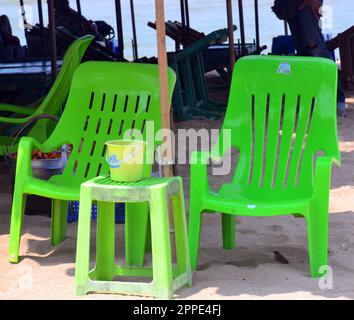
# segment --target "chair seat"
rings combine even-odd
[[[264,197],[263,199],[258,197],[256,198],[251,195],[238,192],[229,192],[231,191],[224,188],[219,192],[208,192],[203,198],[203,209],[238,215],[251,216],[264,216],[265,213],[270,216],[275,215],[302,214],[306,215],[308,211],[308,207],[310,202],[310,198],[301,198],[286,200],[275,200],[273,201]]]
[[[43,180],[35,177],[31,177],[25,182],[24,187],[24,193],[31,194],[54,199],[61,200],[79,200],[80,196],[80,186],[69,186],[63,182],[61,185],[60,180],[52,178],[48,180]]]

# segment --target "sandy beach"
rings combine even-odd
[[[333,289],[320,289],[319,280],[310,278],[307,245],[307,230],[305,220],[291,216],[267,218],[238,218],[237,239],[236,249],[229,251],[221,249],[220,215],[204,214],[198,270],[193,273],[193,287],[180,289],[176,294],[176,299],[354,299],[354,293],[354,173],[353,169],[354,157],[354,98],[348,98],[349,108],[347,117],[338,119],[340,147],[342,154],[342,166],[333,168],[330,204],[329,249],[329,263],[333,271]],[[42,216],[25,216],[20,250],[21,260],[16,266],[7,262],[11,201],[11,186],[9,185],[8,170],[2,165],[0,187],[0,299],[138,299],[132,296],[97,294],[90,294],[84,297],[75,297],[74,289],[75,258],[77,223],[68,224],[67,239],[57,247],[52,247],[50,243],[50,219]],[[221,121],[200,120],[176,123],[174,128],[219,128]],[[177,170],[184,180],[187,214],[189,202],[189,167],[185,165],[178,165]],[[124,225],[117,225],[117,257],[120,262],[124,256]],[[210,93],[222,101],[227,95],[215,80]],[[216,186],[229,177],[219,177],[211,182]],[[289,263],[275,258],[275,250]],[[95,235],[93,223],[92,239]]]

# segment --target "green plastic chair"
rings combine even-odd
[[[62,66],[57,78],[47,95],[38,108],[25,107],[6,104],[0,104],[0,112],[12,112],[11,117],[4,117],[0,116],[0,123],[5,123],[23,127],[34,123],[27,135],[36,139],[40,142],[44,142],[48,137],[52,130],[47,129],[55,126],[49,126],[51,119],[45,118],[39,119],[44,115],[57,117],[64,105],[68,95],[73,74],[75,70],[79,65],[84,54],[94,37],[92,36],[86,36],[73,42],[65,54]],[[18,143],[14,142],[14,136],[0,135],[0,156],[11,153],[17,152]]]
[[[84,182],[100,175],[108,174],[109,170],[105,157],[106,150],[105,142],[109,140],[129,137],[129,133],[135,134],[136,130],[141,131],[144,139],[150,140],[157,131],[161,129],[161,118],[158,67],[154,65],[108,62],[88,62],[81,65],[75,73],[66,106],[58,124],[50,137],[42,145],[30,137],[23,137],[19,144],[11,221],[9,254],[11,262],[18,262],[19,247],[23,212],[26,201],[26,195],[32,194],[52,199],[52,244],[57,245],[65,238],[67,221],[68,201],[80,199],[80,185]],[[126,263],[139,265],[143,264],[148,220],[147,203],[126,205],[126,242]],[[33,149],[50,152],[65,144],[73,145],[73,149],[62,174],[54,176],[47,181],[39,179],[33,176],[31,166],[31,153]],[[175,73],[169,69],[168,76],[169,93],[171,99],[175,81]],[[150,144],[147,152],[152,152],[161,141],[155,139]],[[151,174],[151,165],[145,168],[146,177]],[[150,120],[154,124],[153,132],[149,126]]]
[[[230,144],[225,139],[226,135],[221,134],[218,142],[211,153],[205,152],[197,152],[192,155],[190,198],[189,244],[192,268],[196,269],[199,243],[202,211],[221,212],[223,244],[225,249],[233,249],[235,245],[235,216],[272,216],[294,214],[304,216],[308,222],[309,254],[312,276],[317,277],[323,273],[321,267],[327,265],[328,247],[328,214],[331,168],[332,162],[341,163],[337,137],[336,108],[337,66],[329,60],[321,58],[265,56],[253,56],[240,59],[236,65],[233,76],[228,107],[222,129],[231,132]],[[219,159],[229,147],[239,149],[239,158],[231,183],[225,184],[216,192],[209,187],[206,162],[210,159]]]

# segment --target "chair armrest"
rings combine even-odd
[[[321,156],[316,159],[315,167],[314,184],[314,196],[317,197],[324,197],[329,194],[328,193],[330,189],[331,175],[332,168],[332,164],[335,163],[338,165],[340,164],[340,161],[331,157],[325,156]]]
[[[19,143],[16,162],[16,179],[18,174],[20,177],[27,176],[32,176],[32,150],[36,150],[40,151],[44,153],[48,153],[55,150],[60,146],[56,145],[50,145],[46,142],[41,144],[35,139],[31,137],[22,137]]]
[[[19,118],[5,117],[0,116],[0,123],[20,124],[28,123],[27,122],[31,119],[31,115],[23,118]]]
[[[11,112],[20,114],[25,115],[31,115],[35,112],[37,108],[33,107],[27,107],[0,103],[0,111]]]

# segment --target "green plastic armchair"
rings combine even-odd
[[[86,36],[73,42],[65,54],[62,66],[57,78],[47,95],[38,108],[27,107],[4,104],[0,104],[0,112],[12,112],[11,117],[4,117],[0,116],[0,123],[5,123],[17,126],[23,127],[29,124],[33,121],[32,126],[27,136],[34,138],[40,142],[44,142],[48,137],[50,135],[52,126],[48,126],[51,117],[39,119],[41,115],[56,116],[59,114],[64,105],[68,95],[73,74],[75,70],[79,65],[84,54],[94,37],[92,36]],[[17,152],[18,143],[15,141],[13,136],[0,135],[0,155]]]
[[[221,212],[223,244],[225,249],[233,249],[235,245],[235,216],[271,216],[292,214],[304,216],[308,224],[310,273],[314,277],[320,276],[326,268],[320,268],[327,265],[328,247],[328,214],[331,168],[333,162],[339,165],[340,157],[337,134],[336,113],[336,104],[337,70],[335,63],[322,58],[263,56],[241,58],[235,66],[226,116],[222,128],[231,131],[229,142],[221,132],[219,140],[211,153],[197,152],[192,155],[190,197],[189,242],[192,268],[196,269],[200,235],[202,211]],[[208,181],[206,162],[211,159],[219,160],[231,146],[239,151],[239,157],[231,183],[224,184],[219,190],[211,190]]]
[[[18,263],[21,228],[26,200],[26,195],[32,194],[52,199],[52,244],[57,245],[65,238],[68,207],[68,200],[79,200],[80,187],[82,183],[95,177],[109,173],[109,168],[106,162],[106,141],[136,135],[137,130],[142,133],[142,138],[148,140],[150,153],[154,151],[158,144],[162,142],[150,136],[160,130],[162,126],[160,100],[158,69],[157,65],[149,65],[129,63],[105,62],[87,62],[78,67],[74,75],[68,99],[63,113],[58,124],[49,138],[41,144],[31,137],[22,137],[19,143],[11,221],[9,253],[11,262]],[[146,203],[126,204],[126,259],[128,264],[143,265],[148,216]],[[50,152],[65,144],[73,145],[73,149],[70,155],[66,166],[62,174],[54,176],[48,180],[42,180],[33,176],[31,166],[31,153],[33,149],[40,150],[44,152]],[[171,99],[175,81],[175,73],[169,69],[168,76],[169,98]],[[146,176],[151,175],[151,166],[146,166]],[[149,126],[153,121],[153,127]]]

